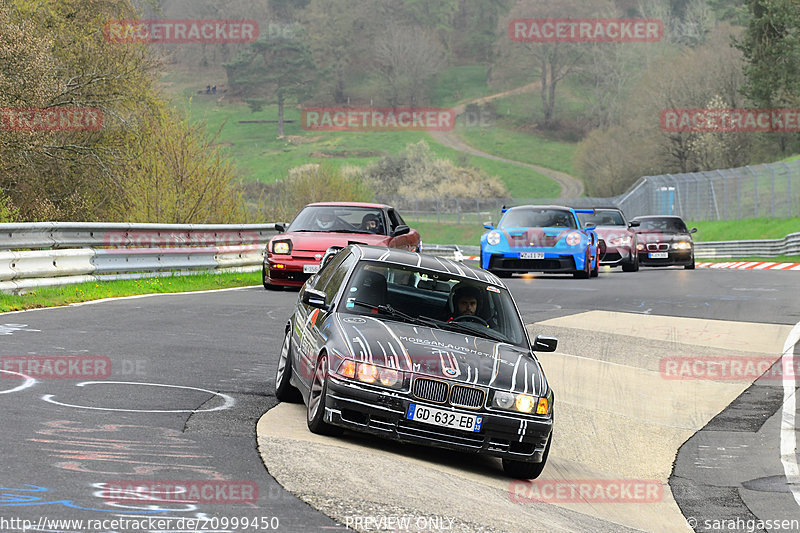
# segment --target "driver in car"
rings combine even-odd
[[[335,217],[333,213],[329,211],[321,211],[317,216],[316,220],[316,224],[320,230],[329,230],[334,227],[335,221]]]
[[[480,318],[478,313],[479,303],[481,299],[481,291],[476,286],[460,283],[454,287],[452,300],[453,304],[453,310],[445,320],[449,322],[464,316],[474,316]]]
[[[361,225],[361,229],[368,231],[372,233],[379,233],[379,218],[374,214],[368,214],[363,217]]]

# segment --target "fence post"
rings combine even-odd
[[[755,171],[754,171],[749,165],[745,167],[753,174],[754,180],[754,218],[758,218],[758,206],[759,202],[758,193],[758,177]]]
[[[787,174],[787,217],[790,218],[792,217],[792,206],[791,183],[791,174],[790,170],[788,166],[784,161],[780,164],[782,164],[786,170]]]
[[[461,225],[461,214],[460,203],[458,198],[456,198],[456,202],[457,220],[457,224]]]
[[[719,169],[715,171],[721,176],[723,185],[723,216],[725,220],[728,220],[728,204],[727,185],[727,181],[721,171]]]
[[[767,168],[770,170],[771,176],[771,218],[775,218],[775,174],[772,165],[766,164]]]

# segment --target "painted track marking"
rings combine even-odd
[[[27,375],[12,371],[3,369],[0,369],[0,372],[5,373],[12,374],[20,377],[25,379],[25,382],[12,389],[6,390],[0,390],[0,394],[7,394],[15,392],[31,387],[38,382],[37,380]]]
[[[194,413],[218,411],[232,408],[235,404],[235,400],[231,397],[223,393],[195,387],[166,384],[136,382],[122,381],[88,381],[75,384],[79,387],[96,384],[106,384],[139,385],[201,391],[213,395],[218,396],[224,399],[223,405],[208,409],[170,410],[123,409],[86,406],[62,403],[54,400],[54,395],[50,394],[42,396],[42,400],[56,405],[84,409],[123,412],[154,413]]]

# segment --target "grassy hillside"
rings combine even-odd
[[[687,226],[698,228],[698,232],[694,235],[694,240],[699,241],[747,240],[758,239],[775,239],[782,238],[788,234],[800,232],[800,218],[780,219],[759,218],[727,221],[703,221],[693,222],[687,221]]]
[[[210,132],[220,132],[219,140],[244,173],[244,179],[271,183],[284,178],[290,168],[311,162],[326,162],[336,165],[353,165],[362,167],[387,154],[396,154],[407,145],[423,139],[429,143],[433,152],[462,166],[473,166],[500,178],[514,197],[556,197],[560,190],[557,184],[545,176],[519,166],[464,154],[436,143],[427,132],[309,132],[299,127],[300,108],[288,107],[285,111],[286,124],[284,139],[277,139],[277,106],[266,106],[262,112],[252,113],[247,105],[234,101],[222,92],[215,95],[197,94],[208,83],[218,83],[221,87],[224,79],[220,74],[204,76],[183,74],[174,72],[164,77],[163,82],[167,92],[175,97],[175,105],[185,107],[191,118],[206,120]],[[571,157],[573,145],[507,128],[516,125],[502,120],[485,128],[456,128],[467,142],[486,152],[567,172],[571,171]],[[493,93],[485,82],[485,66],[463,66],[445,69],[432,92],[434,106],[446,107]],[[537,99],[535,93],[502,100],[503,104],[516,119],[531,112],[525,107]],[[243,123],[239,121],[272,121],[255,123]]]

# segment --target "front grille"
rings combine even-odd
[[[412,392],[415,397],[437,403],[443,403],[447,400],[448,387],[447,383],[441,381],[422,378],[414,379],[413,389]]]
[[[512,259],[505,259],[502,263],[502,268],[522,270],[536,270],[540,269],[545,270],[557,270],[563,268],[562,262],[557,259]]]
[[[467,447],[476,448],[481,448],[485,440],[485,435],[481,432],[468,432],[449,428],[426,425],[401,419],[398,423],[397,429],[397,433],[402,436],[406,436],[446,443]]]
[[[469,408],[479,408],[483,406],[484,400],[484,390],[458,385],[452,387],[450,395],[450,405]]]
[[[669,250],[669,244],[667,243],[648,243],[647,246],[647,250],[650,251],[665,251]]]

